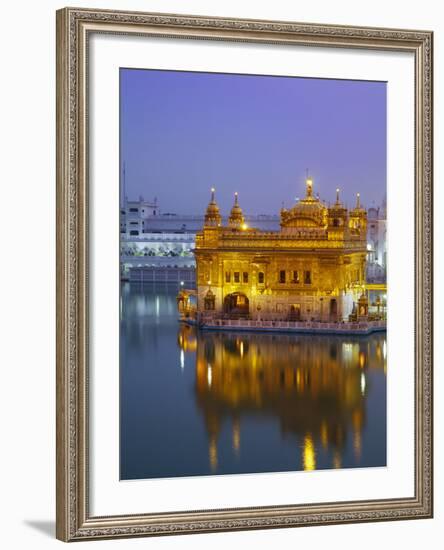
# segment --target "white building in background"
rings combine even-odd
[[[186,233],[194,235],[202,228],[204,221],[204,215],[183,215],[167,212],[161,212],[156,198],[152,201],[146,201],[142,196],[136,201],[125,198],[122,202],[120,213],[120,232],[122,241],[130,241],[142,239],[149,240],[151,234],[181,234]],[[280,222],[278,216],[262,214],[263,215],[245,215],[246,222],[263,230],[273,231],[278,229]],[[228,216],[224,218],[224,222],[228,221]]]
[[[128,201],[126,197],[120,209],[120,233],[129,236],[138,236],[145,232],[145,225],[148,220],[154,218],[159,215],[159,210],[156,197],[152,202],[146,200],[140,196],[138,201]]]
[[[379,207],[373,206],[368,209],[367,216],[368,223],[367,228],[367,282],[386,282],[387,254],[386,242],[387,222],[387,216],[386,199],[384,199]]]

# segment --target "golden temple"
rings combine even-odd
[[[313,191],[313,179],[306,178],[306,196],[288,209],[283,208],[280,213],[280,229],[276,231],[262,231],[247,225],[236,193],[227,225],[222,225],[222,219],[213,188],[207,209],[203,229],[197,233],[195,246],[197,295],[196,316],[198,321],[216,319],[247,319],[254,321],[334,322],[351,321],[368,321],[368,301],[366,293],[367,211],[361,206],[358,192],[355,208],[349,210],[342,204],[338,188],[335,203],[328,207]],[[184,305],[187,295],[179,296],[179,310]]]

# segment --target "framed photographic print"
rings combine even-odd
[[[57,534],[62,541],[420,518],[432,515],[432,32],[67,8],[57,11]]]

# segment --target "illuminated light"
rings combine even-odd
[[[209,446],[209,455],[210,467],[213,472],[217,470],[218,465],[217,444],[216,440],[213,438],[211,438]]]
[[[359,364],[360,368],[364,368],[365,364],[365,356],[364,352],[360,352],[359,355]]]
[[[362,418],[362,414],[361,410],[358,409],[353,412],[352,417],[352,421],[353,427],[355,431],[359,431],[361,429],[363,421]]]
[[[180,352],[180,366],[183,371],[185,364],[185,357],[184,352],[182,349]]]
[[[360,383],[362,396],[363,395],[365,394],[366,384],[366,379],[364,373],[361,373],[361,378]]]
[[[322,446],[325,448],[327,448],[328,444],[328,431],[327,424],[324,420],[321,425],[321,429],[320,434]]]
[[[362,446],[362,442],[361,435],[360,431],[356,431],[354,432],[353,441],[353,445],[355,457],[357,461],[359,461],[361,457]]]
[[[353,351],[352,344],[350,343],[343,343],[342,346],[342,350],[343,358],[346,360],[350,360],[352,357],[352,349]]]
[[[211,280],[208,280],[207,283],[209,285],[211,285]]]
[[[382,355],[381,351],[381,347],[378,345],[376,349],[376,355],[377,359],[381,359],[381,355]]]
[[[370,251],[372,250],[372,247],[370,243],[368,243],[367,246],[367,250]]]
[[[208,367],[207,374],[207,383],[210,388],[212,384],[212,369],[210,364],[208,364],[207,367]]]
[[[240,446],[240,424],[238,419],[237,419],[233,421],[232,444],[234,450],[236,454],[239,454]]]
[[[315,470],[316,466],[316,461],[315,450],[313,440],[311,434],[307,434],[304,439],[303,460],[303,467],[305,471],[310,471]]]
[[[213,193],[215,192],[215,188],[213,186],[211,189],[212,194]]]
[[[333,456],[333,466],[336,470],[337,469],[341,468],[342,462],[341,457],[338,451],[335,451],[334,455]]]
[[[183,286],[184,286],[184,281],[180,281],[180,285]]]
[[[241,359],[244,355],[244,345],[242,340],[240,343],[240,353]]]
[[[156,297],[156,316],[159,317],[160,313],[160,306],[159,297]]]
[[[248,225],[245,223],[243,223],[241,227],[243,229],[241,230],[245,230],[248,229]]]
[[[313,183],[312,179],[308,178],[306,180],[306,196],[308,197],[312,197],[312,189]]]

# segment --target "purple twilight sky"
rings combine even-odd
[[[334,202],[336,186],[341,189],[341,199],[349,206],[354,205],[356,192],[361,192],[361,201],[366,207],[380,204],[386,192],[386,82],[376,82],[146,70],[120,69],[120,103],[121,175],[125,163],[126,181],[126,194],[130,200],[141,196],[150,200],[157,196],[161,211],[183,214],[203,214],[209,199],[211,186],[216,187],[216,199],[224,215],[232,207],[234,191],[239,191],[239,203],[247,214],[278,214],[283,202],[289,208],[297,197],[303,197],[305,192],[304,180],[307,168],[314,181],[314,192],[327,202]]]

